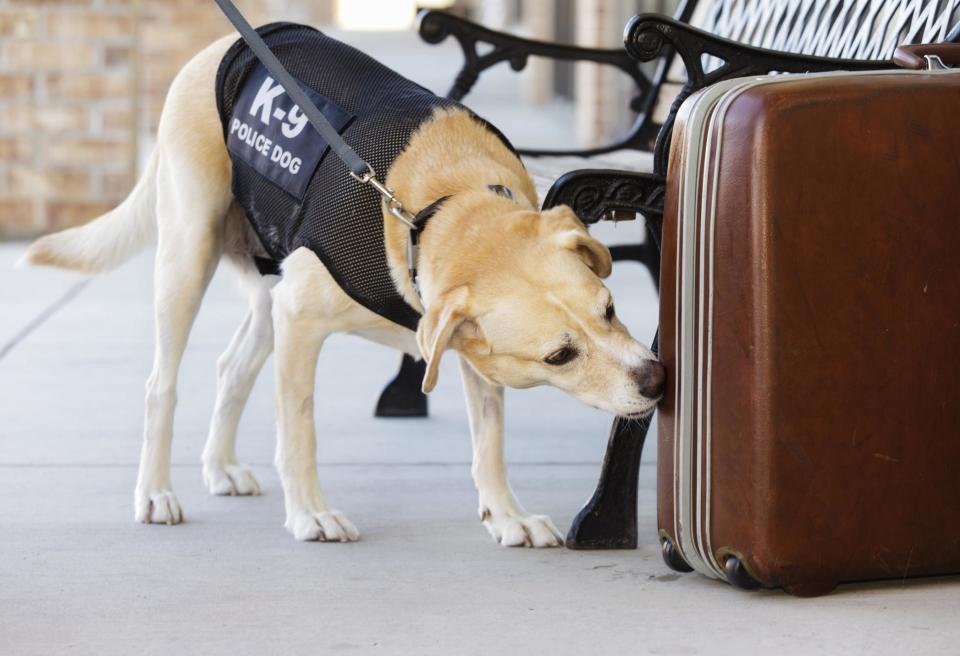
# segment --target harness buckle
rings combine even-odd
[[[407,226],[410,230],[416,230],[416,226],[413,221],[413,216],[407,211],[391,189],[374,176],[372,172],[363,176],[353,176],[359,181],[365,184],[369,184],[381,195],[389,213]]]
[[[414,217],[404,209],[402,205],[395,197],[386,202],[389,213],[406,225],[411,230],[416,230],[417,226],[414,222]]]

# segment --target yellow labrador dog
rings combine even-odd
[[[209,436],[202,456],[204,481],[212,494],[258,495],[260,488],[250,469],[236,460],[235,443],[239,417],[259,371],[271,351],[275,352],[278,435],[276,462],[285,496],[286,528],[299,540],[354,541],[360,534],[343,513],[328,506],[319,486],[315,455],[314,394],[317,357],[325,338],[335,332],[351,332],[427,360],[423,390],[433,389],[442,355],[448,348],[458,352],[473,441],[472,473],[479,495],[479,519],[501,545],[544,547],[562,545],[562,536],[548,517],[526,512],[510,489],[503,460],[503,388],[552,384],[593,407],[636,418],[651,413],[661,393],[665,373],[650,351],[634,339],[615,315],[611,295],[600,280],[611,273],[611,256],[566,206],[540,212],[533,183],[512,149],[466,110],[442,109],[420,126],[389,169],[386,181],[408,207],[420,208],[448,196],[421,236],[419,258],[420,295],[414,290],[406,264],[407,229],[384,210],[382,221],[390,277],[404,300],[423,315],[415,331],[391,322],[349,297],[312,250],[298,247],[282,259],[282,276],[260,276],[253,260],[265,250],[237,203],[231,188],[232,165],[214,92],[218,66],[237,36],[219,40],[193,58],[174,79],[159,123],[158,142],[142,177],[123,204],[90,223],[41,238],[27,251],[24,262],[98,273],[119,265],[155,239],[157,246],[155,269],[156,347],[153,369],[146,386],[144,439],[134,501],[135,517],[139,522],[177,524],[184,517],[170,483],[170,456],[178,371],[189,333],[206,288],[221,258],[237,269],[249,300],[249,312],[218,364],[218,390]],[[513,190],[512,200],[490,192],[491,182]]]

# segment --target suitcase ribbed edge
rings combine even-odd
[[[676,546],[687,563],[697,571],[711,578],[725,579],[724,565],[717,558],[710,540],[710,428],[708,419],[710,412],[712,293],[712,256],[713,218],[716,206],[717,178],[724,116],[732,101],[746,89],[763,82],[768,78],[742,78],[713,85],[688,101],[682,170],[679,175],[676,266],[676,285],[675,348],[677,372],[674,377],[676,406],[674,449],[674,532]]]

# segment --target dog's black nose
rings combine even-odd
[[[638,387],[640,394],[646,398],[651,399],[659,399],[662,395],[665,387],[666,379],[666,370],[660,362],[655,360],[645,360],[638,368],[633,371],[632,376]]]

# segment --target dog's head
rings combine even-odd
[[[664,370],[649,349],[633,339],[616,315],[613,299],[601,280],[610,274],[612,265],[608,249],[590,235],[569,207],[558,207],[544,212],[514,211],[473,221],[462,241],[471,245],[441,263],[444,288],[431,297],[417,333],[418,345],[428,365],[422,388],[428,393],[435,385],[442,352],[450,346],[459,352],[480,375],[497,384],[518,388],[547,384],[559,387],[589,405],[623,416],[641,416],[650,413],[661,395],[665,380]]]

